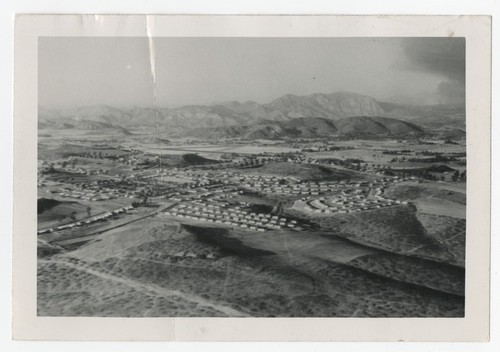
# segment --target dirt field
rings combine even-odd
[[[433,214],[452,217],[464,219],[466,218],[466,206],[440,199],[419,199],[414,202],[420,212],[429,214]]]

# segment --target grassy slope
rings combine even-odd
[[[39,262],[38,295],[40,304],[38,312],[42,315],[162,316],[369,316],[460,316],[463,312],[463,299],[386,277],[377,273],[359,269],[361,259],[367,255],[376,255],[377,251],[347,242],[307,233],[271,233],[259,234],[227,233],[212,230],[212,238],[222,234],[224,238],[214,241],[200,240],[194,228],[185,229],[158,219],[125,228],[67,254],[57,255]],[[188,251],[195,254],[195,258],[179,257],[178,253]],[[226,250],[235,245],[246,252]],[[228,236],[237,238],[239,242],[224,240]],[[349,261],[358,261],[356,269]],[[207,254],[212,254],[214,259],[207,259]]]

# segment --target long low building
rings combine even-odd
[[[68,229],[72,229],[81,226],[85,224],[90,224],[99,221],[104,220],[118,214],[124,213],[135,208],[131,205],[120,208],[116,209],[112,211],[101,214],[95,215],[79,221],[66,224],[55,227],[44,229],[37,231],[37,234],[51,233],[56,231],[60,231]]]

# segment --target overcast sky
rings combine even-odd
[[[39,38],[39,105],[50,108],[59,107],[67,108],[103,104],[120,107],[153,105],[156,87],[157,105],[165,107],[214,103],[235,100],[243,101],[250,100],[266,103],[285,94],[305,95],[315,93],[333,93],[337,91],[349,91],[368,95],[378,99],[431,104],[440,103],[463,103],[465,84],[465,41],[461,38],[417,38],[413,39],[391,38],[155,38],[153,42],[155,57],[150,61],[150,48],[147,38]],[[150,72],[154,60],[156,85]]]

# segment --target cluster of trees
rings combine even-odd
[[[75,211],[73,211],[67,216],[69,217],[71,221],[77,221],[77,214],[79,214]],[[90,217],[92,214],[92,210],[91,206],[87,206],[86,209],[86,213],[87,217]],[[63,218],[59,218],[58,221],[61,222],[65,219],[67,218],[65,217],[61,217]]]
[[[240,163],[240,165],[245,166],[253,166],[260,165],[266,163],[275,161],[276,162],[280,162],[292,160],[293,161],[303,160],[302,154],[292,153],[280,153],[273,156],[262,157],[262,156],[257,157],[253,156],[249,157],[245,157]],[[308,160],[313,160],[312,158]]]
[[[403,156],[399,158],[397,157],[392,158],[389,162],[391,163],[400,162],[405,162],[426,163],[437,163],[454,162],[458,162],[457,158],[452,156],[445,156],[438,154],[431,158],[410,158]]]
[[[433,163],[450,162],[454,162],[458,160],[454,157],[450,156],[437,155],[432,158],[409,158],[408,161],[411,162],[422,162]]]
[[[302,152],[316,152],[333,151],[350,150],[355,148],[351,147],[346,147],[348,146],[342,147],[337,146],[321,145],[323,146],[318,146],[306,147],[302,148]],[[299,147],[297,144],[297,148]]]
[[[260,160],[256,158],[245,158],[238,164],[243,167],[262,165],[260,164],[262,164],[269,161],[270,160],[266,160],[262,159]]]
[[[229,161],[239,157],[241,156],[237,153],[233,153],[235,152],[231,153],[226,153],[221,155],[220,158],[222,160],[229,160]]]
[[[77,162],[77,160],[73,158],[74,159],[66,160],[62,161],[61,165],[64,169],[65,168],[69,165],[71,165],[73,169],[74,167],[75,169]]]
[[[406,154],[410,154],[413,152],[410,150],[385,150],[387,151],[383,151],[382,154],[391,155],[399,155]]]
[[[389,162],[392,163],[399,162],[403,162],[407,160],[406,157],[402,156],[404,157],[399,158],[395,157],[390,160]]]
[[[466,180],[466,170],[460,173],[458,170],[454,172],[451,179],[456,182],[465,182]]]
[[[420,151],[416,152],[417,155],[432,156],[437,155],[441,155],[443,154],[439,152],[429,151],[423,150],[425,151]]]

